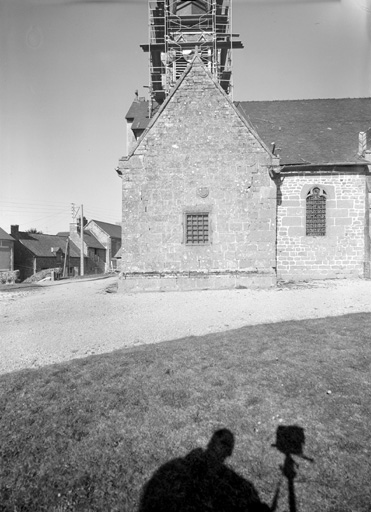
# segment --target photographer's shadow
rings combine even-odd
[[[233,454],[234,442],[234,435],[227,429],[222,429],[215,432],[208,443],[206,450],[199,448],[193,450],[183,458],[174,459],[166,463],[157,470],[143,488],[139,509],[139,512],[266,512],[271,508],[260,500],[259,496],[252,483],[246,480],[224,464],[225,459]]]

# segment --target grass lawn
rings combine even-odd
[[[295,486],[298,512],[369,512],[371,508],[370,434],[371,402],[370,370],[371,352],[371,314],[356,314],[338,317],[252,326],[217,334],[195,337],[80,359],[39,369],[11,373],[0,377],[0,511],[136,511],[142,486],[159,466],[172,458],[186,455],[191,449],[206,445],[214,429],[225,427],[234,432],[236,443],[234,452],[228,463],[242,476],[254,483],[262,499],[270,503],[281,474],[279,467],[285,457],[273,447],[278,425],[298,425],[305,429],[306,442],[304,451],[314,462],[297,459],[299,465]],[[286,482],[283,483],[277,510],[288,510]]]

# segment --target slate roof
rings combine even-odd
[[[366,132],[371,126],[371,98],[348,98],[346,99],[323,99],[272,101],[245,101],[235,102],[236,106],[245,119],[250,123],[266,145],[270,148],[274,142],[276,146],[275,153],[281,157],[281,164],[299,164],[310,163],[314,164],[337,163],[361,163],[365,160],[358,158],[358,136],[361,131]],[[150,121],[148,114],[148,101],[134,101],[126,117],[133,119],[132,129],[145,129]]]
[[[76,257],[80,258],[80,248],[78,248],[72,241],[69,245],[69,253],[70,257]],[[65,252],[65,249],[63,249],[63,252]]]
[[[88,223],[93,222],[97,225],[104,231],[112,238],[122,239],[121,238],[121,225],[113,224],[95,220],[92,220]]]
[[[128,112],[125,117],[129,122],[132,118],[132,124],[131,128],[134,130],[139,129],[145,129],[149,121],[149,102],[141,100],[134,100]]]
[[[19,232],[18,240],[37,257],[54,257],[55,255],[51,249],[58,250],[56,249],[61,248],[65,253],[67,237],[60,236],[56,235],[38,234],[29,233],[23,232]],[[76,251],[73,245],[71,243],[70,248],[70,257],[79,257],[80,253]]]
[[[87,245],[88,247],[98,249],[104,249],[105,251],[105,248],[95,237],[89,230],[84,229],[84,241]],[[70,233],[71,232],[58,232],[57,236],[69,237]]]
[[[281,164],[326,163],[360,163],[365,161],[357,157],[359,132],[366,132],[371,125],[371,98],[355,98],[353,99],[324,99],[302,100],[240,102],[234,103],[246,119],[250,122],[264,142],[270,147],[273,141],[276,145],[276,153],[281,157]]]
[[[9,240],[14,241],[14,238],[10,235],[7,233],[0,227],[0,240]]]
[[[118,259],[120,259],[122,256],[122,246],[113,257],[113,258]]]
[[[85,230],[84,228],[84,241],[87,245],[90,248],[101,249],[106,250],[106,249],[95,237],[89,230]]]
[[[147,126],[150,120],[149,113],[149,101],[140,99],[141,100],[134,100],[128,112],[125,117],[129,121],[131,118],[132,120],[131,130],[144,130]],[[153,109],[152,116],[157,112],[159,106],[156,102]]]

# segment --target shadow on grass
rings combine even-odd
[[[294,483],[297,473],[298,463],[294,460],[293,455],[314,463],[313,459],[303,454],[303,449],[305,442],[304,428],[296,425],[287,425],[289,426],[280,425],[276,431],[276,443],[272,445],[274,447],[285,456],[284,464],[279,466],[282,473],[286,478],[288,483],[288,503],[290,512],[297,512],[297,501]],[[278,499],[279,485],[273,502],[276,503]],[[271,510],[274,509],[273,504]]]
[[[188,453],[185,457],[174,459],[162,465],[152,476],[142,489],[138,512],[258,512],[274,512],[277,508],[280,493],[281,481],[277,484],[271,507],[261,501],[257,491],[252,483],[241,476],[232,469],[224,464],[225,460],[232,455],[234,447],[234,435],[229,429],[218,429],[212,436],[205,450],[197,448]],[[305,441],[304,429],[297,425],[279,425],[276,431],[276,442],[272,445],[285,456],[284,464],[279,466],[282,475],[287,479],[288,487],[287,495],[289,512],[297,512],[297,500],[294,482],[297,476],[297,470],[299,466],[293,456],[311,462],[315,461],[303,453]]]
[[[225,458],[232,456],[234,445],[234,437],[231,431],[227,429],[220,429],[215,431],[208,444],[206,449],[197,448],[188,453],[185,457],[174,459],[164,464],[157,470],[143,489],[139,508],[139,512],[199,512],[268,512],[272,509],[260,500],[258,494],[252,483],[246,480],[224,464]]]
[[[278,425],[304,424],[315,464],[308,464],[295,480],[295,501],[300,512],[331,512],[368,511],[371,500],[370,476],[370,428],[371,404],[369,397],[371,313],[251,326],[229,331],[127,349],[32,370],[24,370],[0,376],[0,511],[72,512],[77,511],[102,512],[132,512],[138,509],[141,490],[157,469],[181,454],[190,454],[195,444],[206,447],[211,432],[224,428],[232,430],[238,442],[233,452],[232,465],[246,482],[253,481],[264,502],[270,502],[278,479],[283,477],[279,465],[290,475],[289,464],[282,461],[282,455],[296,456],[285,448],[279,452],[271,447]],[[288,492],[284,485],[279,505],[287,508]],[[202,449],[199,458],[205,464]]]

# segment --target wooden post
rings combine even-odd
[[[63,277],[66,277],[67,259],[68,257],[68,250],[69,238],[67,237],[65,252],[64,260]]]
[[[81,245],[80,265],[80,275],[84,277],[84,222],[83,209],[83,205],[81,205],[80,227]]]
[[[14,271],[14,242],[10,242],[10,270],[13,271]]]

